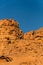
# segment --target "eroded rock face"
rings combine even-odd
[[[18,24],[15,20],[11,20],[5,19],[4,20],[0,20],[0,43],[13,43],[14,41],[14,40],[18,39],[22,39],[24,34],[20,29]]]
[[[12,65],[43,65],[43,28],[41,28],[38,30],[31,31],[26,33],[22,33],[24,32],[20,30],[18,23],[14,20],[8,19],[3,19],[5,20],[0,20],[0,64],[3,65],[9,65],[7,64]],[[8,62],[9,62],[9,63],[8,64]]]
[[[30,40],[34,40],[43,39],[43,28],[38,29],[40,30],[35,30],[28,32],[24,34],[24,39]]]
[[[22,30],[20,30],[19,25],[15,20],[7,19],[3,19],[5,20],[0,20],[0,56],[4,55],[8,55],[10,50],[10,47],[8,48],[9,45],[7,44],[11,44],[16,43],[14,42],[18,39],[23,39],[24,32],[23,34]],[[8,51],[8,52],[7,53],[7,51]]]

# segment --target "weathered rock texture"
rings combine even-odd
[[[3,19],[5,20],[0,20],[0,65],[43,65],[43,28],[42,28],[38,30],[31,31],[26,33],[25,32],[24,34],[22,30],[20,30],[19,25],[15,20],[7,19]]]

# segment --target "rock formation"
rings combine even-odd
[[[8,19],[2,19],[4,20],[0,20],[0,65],[43,65],[43,28],[41,28],[38,30],[33,30],[29,32],[25,33],[23,33],[23,32],[19,27],[19,25],[16,20]]]

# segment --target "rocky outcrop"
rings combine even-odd
[[[19,23],[18,25],[17,21],[9,19],[3,19],[5,20],[0,20],[0,65],[43,65],[43,28],[38,29],[40,30],[34,30],[33,32],[33,30],[29,32],[25,33],[23,33],[23,32],[19,27]]]

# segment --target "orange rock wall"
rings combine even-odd
[[[17,21],[10,19],[2,19],[4,20],[0,20],[0,65],[43,65],[43,28],[38,29],[40,30],[34,30],[33,32],[33,30],[29,32],[25,33],[23,33],[23,32],[19,27],[19,23],[18,25]]]

